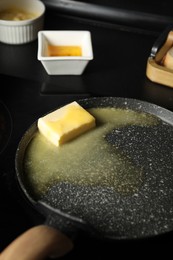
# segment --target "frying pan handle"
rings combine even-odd
[[[64,255],[70,251],[73,247],[73,243],[70,238],[69,238],[65,235],[56,229],[53,228],[45,225],[40,225],[30,229],[24,233],[11,243],[0,255],[0,260],[12,260],[10,259],[16,260],[20,259],[25,260],[39,260],[46,259],[46,257],[51,256],[60,257]]]

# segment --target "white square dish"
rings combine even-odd
[[[41,61],[47,73],[51,75],[81,75],[86,67],[89,61],[93,59],[93,53],[91,39],[91,33],[88,31],[76,31],[70,30],[72,31],[50,30],[38,31],[38,54],[37,58]],[[69,55],[57,56],[59,55],[50,56],[48,52],[48,45],[55,46],[79,46],[81,49],[81,55],[77,56]]]

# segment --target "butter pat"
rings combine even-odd
[[[43,135],[51,142],[55,145],[58,146],[78,136],[94,127],[95,127],[95,118],[87,111],[75,101],[58,109],[50,113],[45,116],[38,119],[38,128],[41,134]]]

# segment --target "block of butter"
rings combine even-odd
[[[41,134],[42,134],[51,142],[55,145],[58,146],[72,139],[85,132],[94,127],[95,127],[95,118],[87,111],[75,101],[62,107],[38,119],[38,128]]]

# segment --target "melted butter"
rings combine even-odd
[[[143,180],[143,176],[142,169],[133,164],[131,160],[123,155],[121,151],[106,141],[105,136],[114,129],[119,129],[122,127],[130,125],[149,126],[157,124],[158,121],[155,117],[145,113],[139,113],[131,110],[127,110],[112,108],[93,108],[88,111],[96,118],[96,128],[86,133],[59,147],[56,147],[46,140],[41,134],[37,133],[31,142],[28,148],[25,159],[25,174],[27,182],[31,186],[36,197],[39,198],[44,195],[51,185],[61,182],[68,182],[74,184],[73,185],[111,187],[116,192],[126,195],[130,193],[134,193],[140,186]]]
[[[48,45],[48,56],[82,56],[82,50],[80,46],[60,46],[52,45]]]
[[[26,12],[26,11],[16,8],[8,8],[10,9],[6,9],[0,12],[0,19],[3,20],[7,20],[16,21],[32,19],[36,17],[37,15],[33,13]]]

